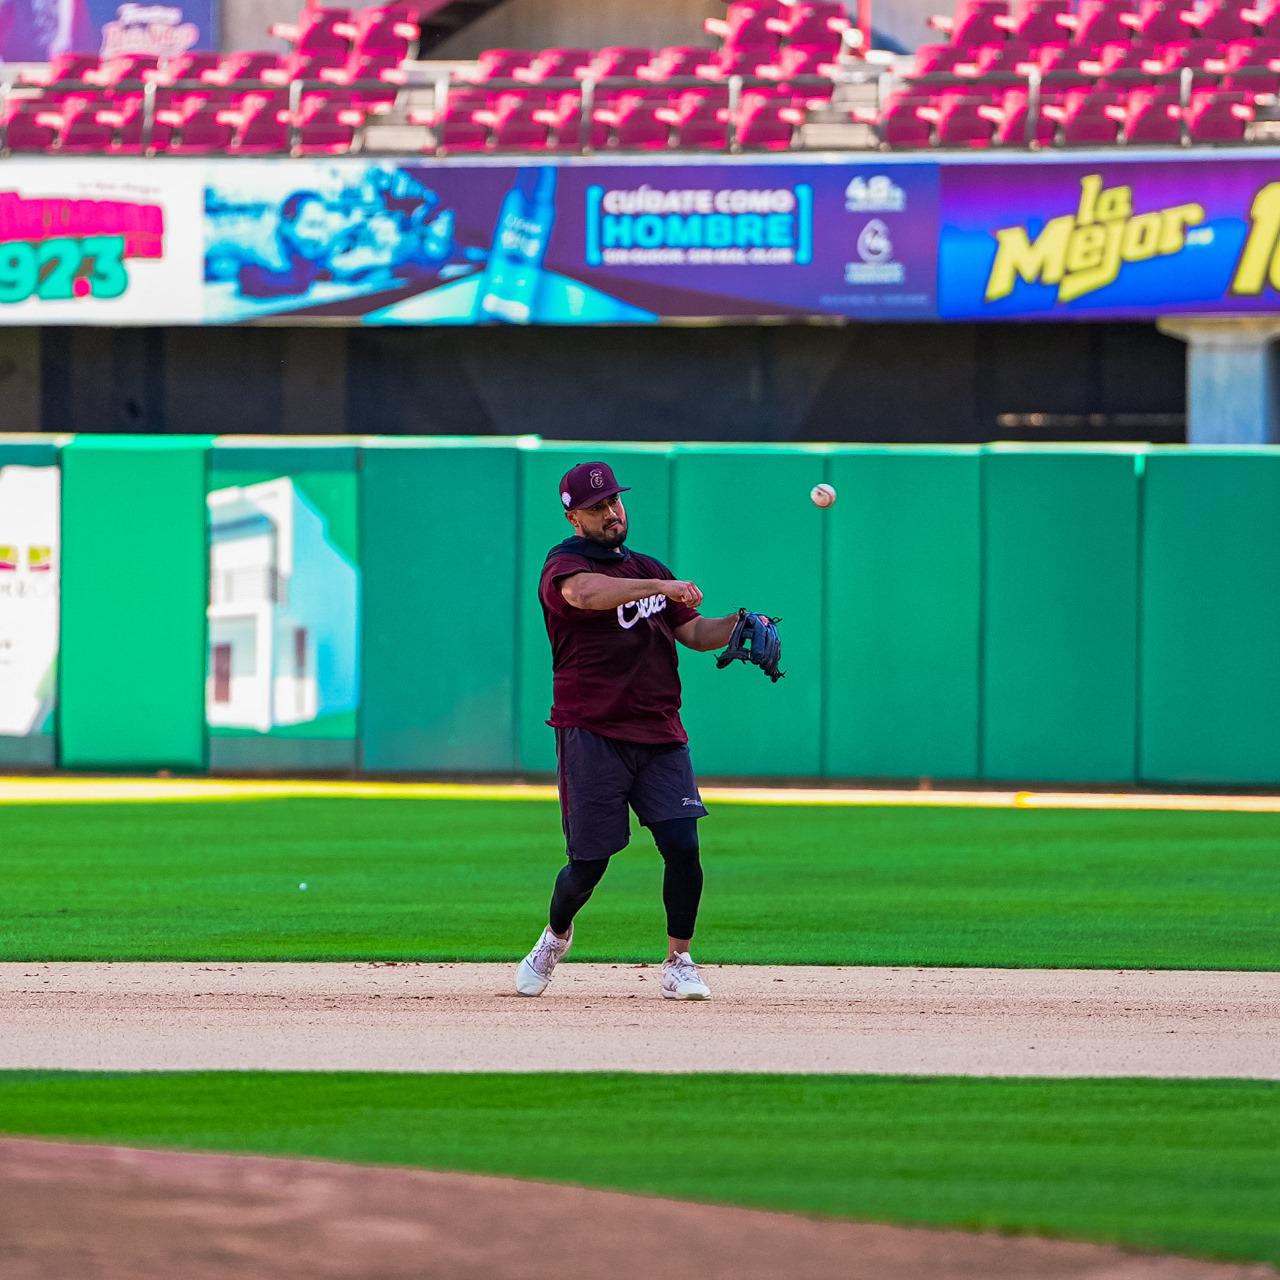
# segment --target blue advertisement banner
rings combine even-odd
[[[657,323],[669,318],[802,317],[931,318],[936,315],[938,172],[936,166],[831,163],[435,165],[400,161],[266,162],[211,166],[205,198],[205,315],[209,323],[238,323],[271,317],[339,318],[365,324],[572,323]]]
[[[1072,162],[950,164],[942,169],[939,300],[942,319],[1021,318],[1037,319],[1140,318],[1180,313],[1229,314],[1271,312],[1280,307],[1280,161],[1275,154],[1241,153],[1229,156],[1124,159],[1099,156]]]
[[[132,54],[174,58],[191,50],[217,49],[216,0],[181,0],[177,3],[122,3],[118,0],[0,0],[0,62],[46,62],[60,53],[99,51],[103,59]]]

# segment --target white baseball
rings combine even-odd
[[[810,492],[810,497],[813,503],[821,508],[831,507],[835,502],[837,497],[836,489],[829,484],[821,483],[814,486]]]

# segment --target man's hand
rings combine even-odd
[[[662,594],[673,602],[695,607],[703,601],[703,592],[691,581],[673,580],[661,582]]]

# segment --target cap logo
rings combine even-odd
[[[561,496],[563,504],[568,509],[571,505],[571,494],[567,491],[562,491]]]
[[[590,473],[590,484],[593,489],[602,489],[605,484],[603,470],[599,468],[593,468]]]

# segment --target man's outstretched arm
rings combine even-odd
[[[702,600],[702,593],[694,583],[682,580],[617,578],[609,575],[580,572],[562,580],[559,585],[562,596],[572,607],[588,610],[606,610],[652,596],[661,595],[677,603],[696,607]]]
[[[675,638],[685,646],[697,651],[710,651],[727,645],[738,619],[737,612],[726,616],[714,618],[708,617],[694,618],[674,629]]]

